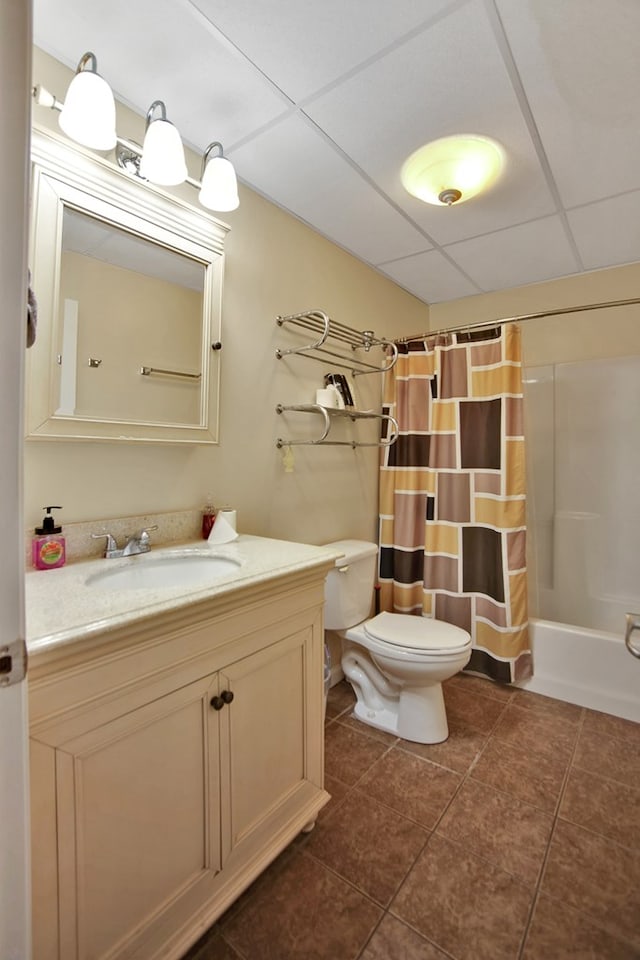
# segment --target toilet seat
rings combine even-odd
[[[388,645],[395,650],[404,652],[406,656],[421,657],[425,655],[431,657],[455,655],[467,649],[471,643],[471,636],[462,629],[446,622],[412,615],[382,612],[363,624],[364,635],[371,641]]]

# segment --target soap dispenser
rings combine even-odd
[[[35,527],[35,535],[32,540],[32,564],[36,569],[43,570],[56,568],[64,565],[66,557],[65,539],[61,534],[62,526],[57,526],[51,513],[52,509],[63,509],[59,506],[48,506],[44,508],[46,512],[41,527]]]

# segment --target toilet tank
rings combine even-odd
[[[325,629],[345,630],[367,619],[370,614],[373,588],[375,583],[377,548],[376,544],[358,540],[342,540],[325,545],[345,555],[337,560],[334,569],[329,571],[325,583],[325,602],[324,613]]]

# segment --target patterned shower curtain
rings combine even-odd
[[[434,617],[460,626],[472,634],[473,648],[467,671],[508,683],[531,675],[532,665],[528,641],[525,504],[525,467],[520,332],[515,324],[506,324],[486,332],[450,334],[399,344],[399,359],[385,380],[384,412],[398,419],[400,434],[396,443],[382,450],[380,482],[380,607],[384,610]]]

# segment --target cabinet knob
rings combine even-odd
[[[234,692],[227,690],[223,690],[220,696],[217,695],[212,698],[210,703],[214,710],[221,710],[225,704],[230,704],[234,698]]]

